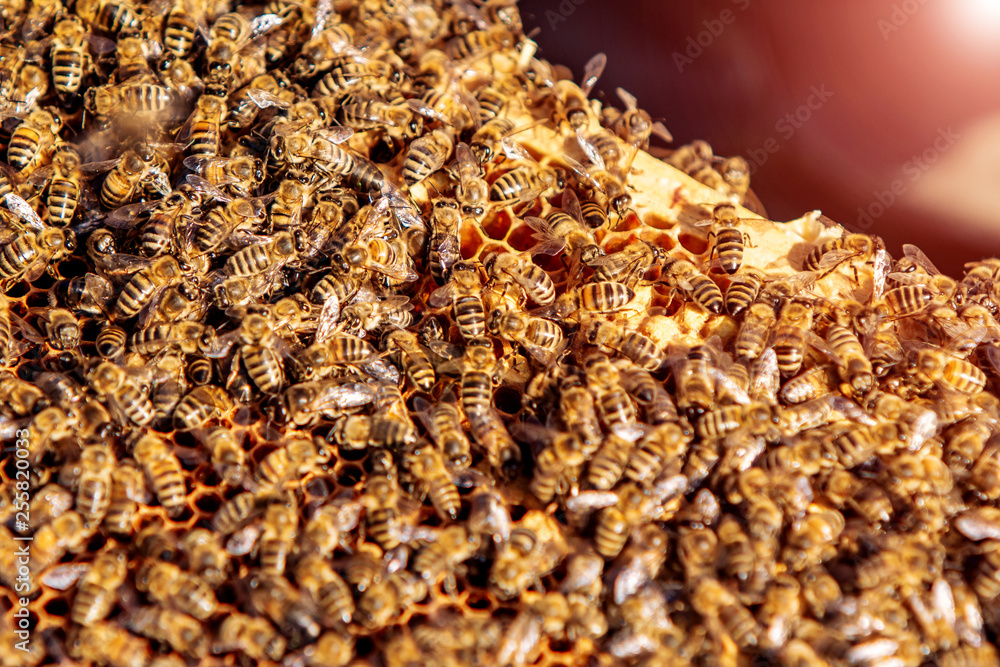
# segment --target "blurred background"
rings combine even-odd
[[[639,104],[670,129],[676,146],[701,138],[710,142],[717,156],[743,155],[754,169],[751,186],[774,220],[788,220],[817,208],[850,230],[880,235],[893,255],[900,256],[902,243],[916,243],[944,273],[960,274],[964,262],[1000,254],[1000,48],[1000,0],[869,0],[840,3],[806,3],[789,0],[712,0],[690,3],[655,0],[520,0],[526,31],[536,28],[541,57],[569,66],[579,80],[585,62],[598,51],[606,52],[609,63],[593,94],[621,108],[615,89],[620,86],[638,97]]]

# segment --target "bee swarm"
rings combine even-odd
[[[770,223],[751,194],[745,160],[716,158],[705,142],[647,153],[652,137],[670,138],[623,90],[621,110],[588,98],[605,60],[596,55],[579,84],[537,56],[513,1],[274,0],[264,6],[206,2],[12,1],[1,7],[0,135],[9,164],[0,173],[0,361],[0,584],[0,638],[4,665],[515,665],[984,665],[1000,663],[994,644],[1000,628],[1000,467],[996,258],[970,264],[961,282],[941,275],[915,246],[893,261],[877,237],[848,233],[815,211],[789,223]],[[22,597],[26,597],[31,638],[27,651],[14,650]],[[16,554],[28,544],[27,577]]]

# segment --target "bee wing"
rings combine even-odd
[[[132,274],[140,270],[149,266],[152,260],[150,258],[124,253],[113,253],[113,254],[102,256],[99,263],[105,273],[114,276],[118,276]]]
[[[5,206],[13,213],[24,223],[37,231],[42,231],[46,229],[46,225],[30,205],[22,198],[13,192],[6,194],[4,200]]]
[[[605,53],[601,52],[592,57],[585,66],[584,75],[580,87],[585,96],[589,95],[595,84],[602,74],[608,61]]]
[[[583,152],[587,157],[588,161],[597,168],[602,170],[607,167],[597,148],[590,140],[585,137],[583,128],[576,130],[576,137],[578,144]]]
[[[527,150],[516,141],[508,137],[505,137],[499,142],[506,158],[513,161],[525,161],[534,163],[536,162]]]
[[[857,255],[856,251],[848,249],[840,249],[830,251],[825,253],[820,260],[818,269],[822,270],[835,268],[844,262]]]
[[[916,246],[911,244],[903,244],[903,249],[904,255],[916,264],[932,275],[940,275],[941,273],[925,253]]]
[[[135,203],[120,207],[109,213],[104,219],[103,223],[110,227],[118,229],[130,229],[138,223],[138,216],[147,211],[154,209],[162,203],[161,199],[155,201]]]
[[[251,21],[250,32],[248,41],[252,42],[264,36],[283,23],[286,20],[277,14],[263,14],[256,17]]]
[[[336,331],[340,319],[341,309],[339,298],[335,295],[331,295],[326,301],[317,320],[316,330],[314,342],[322,342],[330,338]]]
[[[188,174],[185,178],[185,182],[194,190],[225,202],[232,201],[233,197],[216,187],[236,182],[235,180],[226,180],[217,184],[213,184],[201,176],[194,174]],[[195,156],[184,159],[186,163]]]
[[[451,283],[448,283],[438,288],[428,296],[428,304],[434,308],[441,308],[450,305],[455,296],[455,286]]]
[[[226,541],[225,550],[230,556],[244,556],[250,554],[263,531],[263,523],[259,521],[255,521],[238,530]]]
[[[293,105],[280,97],[268,91],[256,88],[250,88],[246,90],[246,96],[257,106],[262,109],[270,107],[275,107],[281,109],[289,109]]]
[[[628,110],[634,110],[638,108],[637,98],[621,87],[616,87],[616,93],[625,105]]]
[[[320,412],[348,407],[358,407],[370,403],[375,398],[375,391],[370,385],[356,382],[348,382],[332,388],[324,392],[323,398],[316,401],[310,406],[312,412]]]
[[[896,282],[899,285],[914,285],[927,286],[930,281],[930,276],[922,273],[893,272],[886,275],[885,277]]]
[[[752,398],[759,400],[775,400],[780,383],[779,370],[775,350],[769,346],[751,366],[751,375],[749,387],[749,393]]]
[[[59,565],[48,570],[42,577],[41,581],[43,585],[57,590],[64,591],[72,587],[91,567],[91,563],[66,563],[68,564]]]
[[[873,286],[871,300],[877,300],[881,298],[885,289],[885,281],[888,274],[891,269],[891,257],[887,251],[883,248],[879,248],[875,255],[872,280],[873,280]]]
[[[572,512],[581,514],[592,512],[596,510],[615,505],[619,499],[617,493],[613,491],[586,490],[578,493],[567,498],[565,502],[566,509]]]
[[[80,165],[79,169],[82,174],[91,175],[102,173],[108,171],[116,166],[120,162],[120,158],[110,160],[93,162]]]
[[[744,405],[748,405],[751,401],[746,391],[729,375],[716,367],[709,370],[717,386],[722,387],[723,391],[733,399],[737,403]]]
[[[393,365],[382,359],[377,359],[368,363],[359,365],[360,369],[369,376],[384,383],[398,385],[401,379],[401,375],[398,369]]]
[[[568,155],[563,155],[562,157],[576,174],[591,185],[596,190],[604,193],[604,188],[592,175],[586,166]]]
[[[451,125],[450,119],[422,101],[418,99],[406,99],[407,106],[416,113],[431,119],[436,120],[446,125]]]
[[[313,134],[326,140],[333,144],[339,144],[343,143],[352,137],[355,131],[352,128],[340,126],[313,130]]]
[[[366,269],[372,270],[387,276],[395,280],[400,280],[406,282],[414,282],[420,279],[420,275],[415,272],[410,266],[398,265],[390,266],[369,260],[365,265]]]
[[[55,172],[55,166],[50,164],[35,169],[28,177],[28,182],[37,189],[43,189],[44,187]]]
[[[673,143],[673,137],[665,125],[660,121],[655,121],[652,125],[652,134],[660,138],[668,143]]]

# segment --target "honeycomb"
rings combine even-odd
[[[703,141],[667,150],[649,143],[667,135],[625,94],[623,110],[588,97],[604,61],[595,56],[578,86],[566,70],[538,58],[512,0],[403,2],[136,3],[78,0],[73,4],[14,1],[1,7],[2,196],[0,433],[0,628],[3,665],[508,665],[995,665],[1000,575],[996,287],[1000,260],[971,263],[961,281],[942,275],[916,247],[894,261],[875,236],[850,234],[815,210],[789,222],[771,222],[749,189],[745,160],[717,158]]]

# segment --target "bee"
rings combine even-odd
[[[757,646],[760,639],[761,629],[751,612],[744,606],[714,577],[705,577],[698,581],[690,598],[692,606],[708,623],[715,624],[728,634],[737,645],[744,650]]]
[[[245,491],[237,494],[223,503],[217,512],[213,515],[211,523],[212,530],[221,535],[229,535],[238,529],[256,513],[258,509],[255,494],[249,491]]]
[[[437,129],[416,139],[410,145],[403,166],[402,176],[407,185],[412,185],[423,181],[432,174],[443,168],[454,147],[454,140],[449,132],[441,129]]]
[[[75,218],[78,209],[85,196],[84,176],[81,167],[82,161],[77,148],[71,143],[60,141],[56,143],[51,165],[37,169],[32,174],[29,180],[33,183],[47,183],[48,193],[46,199],[46,220],[50,226],[66,228]]]
[[[306,523],[302,531],[302,538],[300,552],[324,558],[328,558],[342,543],[348,539],[349,534],[359,523],[362,507],[361,503],[352,501],[324,505],[318,508]]]
[[[87,273],[57,282],[52,291],[52,297],[56,297],[56,303],[51,303],[52,299],[50,296],[50,306],[60,304],[76,312],[91,315],[101,315],[106,313],[108,303],[113,293],[111,285],[107,279],[92,273]]]
[[[234,486],[240,484],[247,475],[246,456],[243,447],[236,434],[232,429],[221,426],[213,426],[205,431],[202,439],[203,444],[210,455],[214,469],[219,476],[227,485]]]
[[[610,353],[617,353],[634,362],[639,368],[650,371],[656,371],[665,366],[667,362],[667,354],[650,339],[640,333],[626,329],[613,323],[600,321],[595,319],[589,322],[580,330],[584,341],[589,345],[593,345],[603,352]]]
[[[616,281],[632,286],[652,267],[662,262],[667,257],[661,248],[647,241],[636,240],[620,251],[604,256],[599,256],[585,263],[594,270],[594,282],[600,282]]]
[[[726,291],[725,297],[726,301],[726,309],[733,317],[737,317],[746,311],[755,301],[767,279],[763,273],[751,267],[742,267],[742,271],[733,277]]]
[[[584,359],[587,386],[593,396],[600,420],[611,432],[624,439],[633,442],[641,436],[641,429],[638,424],[634,404],[621,386],[619,372],[604,353],[594,353]]]
[[[140,426],[148,426],[154,418],[154,410],[149,398],[141,390],[125,370],[109,361],[103,361],[88,372],[88,379],[93,389],[104,398],[117,420],[125,426],[130,422]]]
[[[556,82],[552,95],[553,110],[552,117],[552,123],[559,129],[565,121],[573,131],[583,130],[591,123],[594,116],[590,103],[587,98],[603,71],[607,63],[607,59],[605,53],[598,53],[588,61],[584,69],[584,74],[582,82],[579,86],[570,80],[563,80]]]
[[[8,164],[19,172],[28,174],[43,162],[47,162],[52,154],[58,133],[62,126],[62,120],[58,113],[38,109],[31,112],[11,134],[7,154]]]
[[[462,409],[469,423],[473,439],[485,452],[490,465],[501,477],[509,477],[520,465],[520,449],[513,440],[492,406],[493,390],[493,376],[498,366],[491,343],[486,339],[469,339],[462,362],[461,387],[461,399]]]
[[[102,204],[110,209],[119,209],[133,201],[148,188],[162,196],[170,194],[169,168],[165,158],[152,147],[146,144],[141,144],[127,150],[117,159],[106,162],[90,163],[81,167],[84,173],[94,173],[110,169],[102,185],[99,197]]]
[[[213,653],[229,650],[240,651],[252,660],[279,660],[285,653],[287,641],[267,619],[249,616],[238,612],[233,612],[226,615],[219,629],[216,642],[213,646]]]
[[[178,517],[185,509],[187,492],[182,469],[176,456],[161,437],[153,433],[147,433],[138,440],[133,447],[133,457],[144,469],[153,490],[167,514],[172,517]]]
[[[68,652],[72,658],[87,661],[92,661],[112,667],[143,667],[149,664],[153,652],[148,641],[131,633],[117,624],[110,622],[99,622],[89,626],[82,626],[75,629],[68,644]]]
[[[59,561],[68,552],[79,552],[93,534],[93,529],[87,528],[82,517],[77,512],[70,510],[56,517],[36,530],[33,537],[31,553],[29,558],[28,567],[31,576],[27,581],[28,590],[23,592],[30,594],[36,590],[40,572]]]
[[[270,220],[272,227],[278,230],[291,230],[299,227],[305,209],[320,185],[319,180],[315,174],[310,174],[291,168],[279,184],[270,208]],[[343,217],[343,209],[337,200],[320,199],[313,214],[315,220],[318,216],[321,220],[328,212],[331,216],[331,228],[338,227]]]
[[[173,418],[174,427],[178,429],[192,429],[202,427],[205,423],[214,418],[218,418],[232,407],[232,401],[223,389],[213,386],[200,386],[192,389],[182,398],[175,408]]]
[[[217,133],[215,119],[194,118],[190,131],[193,150],[201,150],[205,153],[196,153],[186,158],[183,164],[201,177],[213,188],[227,191],[237,198],[246,198],[251,196],[262,183],[265,176],[264,163],[260,158],[248,156],[230,157],[219,157],[214,153],[208,153],[210,146],[201,144],[210,144],[218,141],[218,137],[211,137],[213,127]],[[205,127],[206,122],[212,127]]]
[[[295,566],[295,578],[300,587],[305,590],[316,603],[327,618],[345,624],[349,624],[355,612],[355,605],[350,589],[345,581],[331,566],[328,561],[319,556],[309,555],[300,559]]]
[[[268,575],[280,575],[284,573],[288,556],[292,550],[297,535],[298,513],[298,506],[293,496],[289,495],[270,503],[264,511],[263,526],[259,546],[261,571]]]
[[[453,520],[457,518],[460,507],[460,500],[457,488],[446,465],[443,453],[427,443],[415,448],[412,452],[408,452],[404,458],[404,464],[418,484],[425,488],[438,515],[443,519],[449,518]]]
[[[659,516],[668,515],[676,511],[678,503],[677,496],[687,484],[679,475],[659,480],[648,488],[642,488],[632,483],[627,483],[618,487],[616,503],[600,510],[597,516],[597,526],[595,536],[595,548],[598,554],[607,559],[615,558],[622,550],[634,527]]]
[[[448,279],[454,266],[462,260],[461,254],[459,230],[461,219],[458,203],[454,199],[438,197],[433,201],[432,228],[433,232],[428,243],[428,265],[432,276],[440,283]]]
[[[247,582],[252,606],[260,613],[269,618],[283,633],[294,641],[312,643],[321,633],[321,629],[314,617],[312,611],[300,592],[286,578],[253,574]]]
[[[50,345],[56,350],[72,350],[79,346],[81,334],[79,322],[70,310],[58,308],[46,311],[43,315],[44,329]]]
[[[527,298],[540,306],[547,306],[555,302],[555,286],[549,274],[536,265],[513,253],[501,252],[492,255],[487,258],[484,265],[490,277],[492,282],[504,286],[504,290],[510,285],[516,284],[523,292]]]
[[[22,380],[12,373],[5,371],[0,371],[0,412],[7,416],[25,416],[34,414],[48,406],[49,400],[41,390],[35,385]]]
[[[283,23],[283,18],[273,14],[264,14],[250,19],[237,12],[231,12],[218,17],[209,29],[208,48],[205,55],[208,72],[207,78],[210,83],[224,86],[230,89],[238,87],[263,71],[264,65],[262,58],[255,54],[247,54],[245,48],[252,44]]]
[[[651,137],[655,135],[668,143],[673,142],[673,137],[661,122],[652,120],[648,112],[638,107],[637,99],[627,91],[619,87],[615,91],[626,107],[625,111],[614,114],[608,126],[626,143],[644,150],[648,148]]]
[[[57,263],[72,252],[75,248],[75,236],[72,231],[53,228],[47,228],[37,233],[26,231],[11,242],[0,247],[0,278],[11,283],[22,279],[32,282],[41,276],[46,271],[58,278]]]
[[[366,589],[362,594],[356,605],[355,620],[368,630],[378,630],[386,627],[409,607],[425,598],[428,594],[428,588],[423,579],[406,570],[398,570]]]
[[[287,232],[279,232],[271,240],[259,245],[253,245],[246,247],[232,255],[226,260],[225,269],[227,275],[231,277],[249,277],[259,274],[276,272],[297,257],[296,245],[291,234]]]
[[[369,385],[355,382],[346,382],[336,379],[297,383],[287,388],[282,395],[282,410],[289,421],[298,426],[306,426],[314,423],[320,418],[326,416],[331,420],[343,415],[343,411],[371,403],[376,393]]]
[[[80,90],[84,77],[94,67],[88,46],[98,51],[106,52],[114,48],[114,43],[99,37],[88,34],[80,18],[73,14],[62,16],[52,28],[52,44],[49,54],[54,88],[59,95],[63,97],[76,95]]]
[[[413,570],[432,586],[444,578],[446,590],[455,590],[455,575],[464,573],[463,563],[477,554],[481,545],[481,537],[477,534],[469,532],[464,525],[456,524],[440,529],[436,539],[421,550],[413,559]]]
[[[566,318],[591,313],[606,313],[615,312],[625,309],[635,297],[635,292],[630,288],[620,283],[614,282],[596,282],[583,285],[556,298],[555,302],[550,311],[558,318]]]
[[[679,425],[668,423],[659,426],[637,443],[635,448],[631,453],[623,470],[625,477],[638,484],[647,485],[675,468],[674,472],[678,472],[683,455],[692,438],[690,434],[684,432]]]
[[[872,258],[878,248],[878,244],[874,238],[868,235],[855,233],[856,234],[847,234],[842,237],[828,241],[812,250],[804,262],[802,267],[806,271],[810,271],[824,274],[828,273],[847,261],[859,261],[864,262]]]
[[[250,181],[251,187],[255,187],[263,181],[263,164],[259,159],[247,158],[237,158],[233,161],[220,163],[221,159],[213,159],[218,153],[222,124],[228,111],[226,101],[228,91],[222,86],[214,84],[208,86],[197,99],[194,111],[181,131],[181,135],[187,138],[190,157],[185,160],[185,166],[191,168],[217,186],[221,185],[223,175],[226,181],[236,180],[234,190],[241,191],[243,185]],[[247,176],[256,177],[251,181]],[[243,191],[242,196],[248,195]]]
[[[454,264],[449,282],[431,293],[428,299],[429,306],[439,308],[451,301],[454,319],[462,335],[467,339],[480,338],[486,334],[486,319],[485,310],[481,296],[482,283],[478,268],[475,263],[462,261]]]
[[[203,621],[216,612],[218,602],[210,585],[197,576],[184,571],[177,566],[160,560],[151,559],[143,562],[136,572],[136,588],[147,595],[152,601],[165,604],[172,608]]]
[[[461,426],[461,413],[454,401],[454,395],[449,395],[450,400],[442,400],[432,405],[420,397],[415,398],[414,407],[435,443],[441,451],[449,465],[460,468],[468,467],[471,462],[470,443]]]
[[[786,304],[781,310],[774,328],[774,349],[777,355],[779,371],[785,377],[796,374],[801,368],[805,352],[805,334],[811,329],[813,319],[812,310],[807,304],[793,301]]]
[[[126,627],[133,632],[170,646],[174,650],[194,659],[200,659],[207,654],[208,640],[200,621],[184,613],[160,606],[140,607],[134,613],[129,615],[125,623]]]
[[[531,201],[552,192],[564,190],[565,182],[565,174],[563,170],[534,164],[513,169],[503,174],[491,185],[489,193],[490,201],[500,207],[514,206]]]
[[[221,247],[237,230],[250,230],[260,228],[264,223],[266,211],[257,201],[237,197],[211,210],[203,220],[195,225],[191,238],[192,249],[188,252],[195,256],[215,251]]]
[[[683,259],[667,258],[662,269],[662,280],[686,294],[690,294],[696,302],[713,314],[722,314],[725,304],[722,292],[713,280],[698,271],[692,263]]]
[[[303,45],[298,56],[292,64],[291,73],[293,78],[299,80],[311,79],[317,77],[330,70],[339,60],[340,56],[352,46],[355,34],[353,28],[345,23],[339,23],[326,27]]]
[[[127,121],[131,123],[154,122],[162,116],[166,115],[167,110],[174,104],[174,95],[170,88],[150,83],[140,82],[129,82],[120,84],[110,84],[88,88],[84,94],[84,110],[93,116],[96,123],[104,124],[112,119],[119,120],[123,125]]]
[[[369,526],[370,536],[384,551],[394,548],[400,544],[401,525],[402,517],[397,507],[402,493],[395,479],[382,475],[372,475],[366,481],[361,501],[367,510],[366,518]]]
[[[496,309],[490,316],[489,327],[491,332],[524,347],[534,359],[544,364],[550,363],[564,346],[562,329],[558,324],[547,319],[530,316],[520,311]]]
[[[112,492],[112,474],[117,462],[112,451],[102,445],[90,445],[83,448],[80,460],[81,471],[77,489],[76,508],[85,521],[87,526],[99,524],[105,517],[109,508]]]
[[[188,567],[210,586],[217,587],[225,581],[229,568],[229,556],[223,548],[219,536],[211,531],[203,528],[196,528],[184,534],[179,546],[187,558]]]
[[[837,324],[831,324],[827,332],[827,342],[835,354],[839,373],[842,380],[850,385],[851,389],[858,395],[864,395],[870,392],[874,385],[875,378],[872,364],[868,357],[862,344],[850,328]]]
[[[743,232],[737,228],[737,224],[753,224],[763,222],[752,219],[740,219],[735,205],[731,203],[723,203],[715,206],[712,211],[712,220],[697,223],[698,226],[711,225],[712,229],[709,236],[714,238],[711,254],[716,255],[723,270],[730,275],[737,273],[742,266],[746,238]]]
[[[133,463],[127,460],[119,463],[111,472],[111,486],[107,509],[102,525],[112,533],[121,534],[130,534],[133,529],[133,523],[138,511],[138,502],[146,498],[146,489],[142,471]]]
[[[453,177],[457,183],[455,197],[460,205],[462,215],[480,221],[485,215],[490,205],[489,198],[489,186],[483,178],[481,169],[471,148],[463,142],[455,145],[455,157],[451,168]]]
[[[517,597],[558,566],[568,554],[568,547],[559,523],[552,517],[538,510],[529,510],[511,529],[509,537],[502,543],[495,556],[489,577],[490,590],[500,599],[507,600]]]
[[[429,392],[433,387],[436,381],[435,371],[427,354],[420,345],[415,334],[401,328],[389,331],[385,338],[385,348],[387,352],[396,351],[407,374],[413,384],[422,391]]]
[[[282,485],[290,479],[300,479],[306,474],[321,465],[329,459],[331,453],[320,443],[319,447],[311,438],[300,436],[289,436],[286,442],[263,458],[259,463],[254,475],[255,480],[260,484],[272,487],[277,487]]]
[[[138,29],[140,25],[140,19],[134,8],[129,4],[118,3],[111,0],[83,0],[76,5],[76,12],[82,19],[101,31],[116,35],[126,29]]]
[[[785,404],[796,404],[822,397],[828,394],[836,388],[835,377],[832,369],[827,366],[815,366],[788,380],[779,391],[779,397]]]

